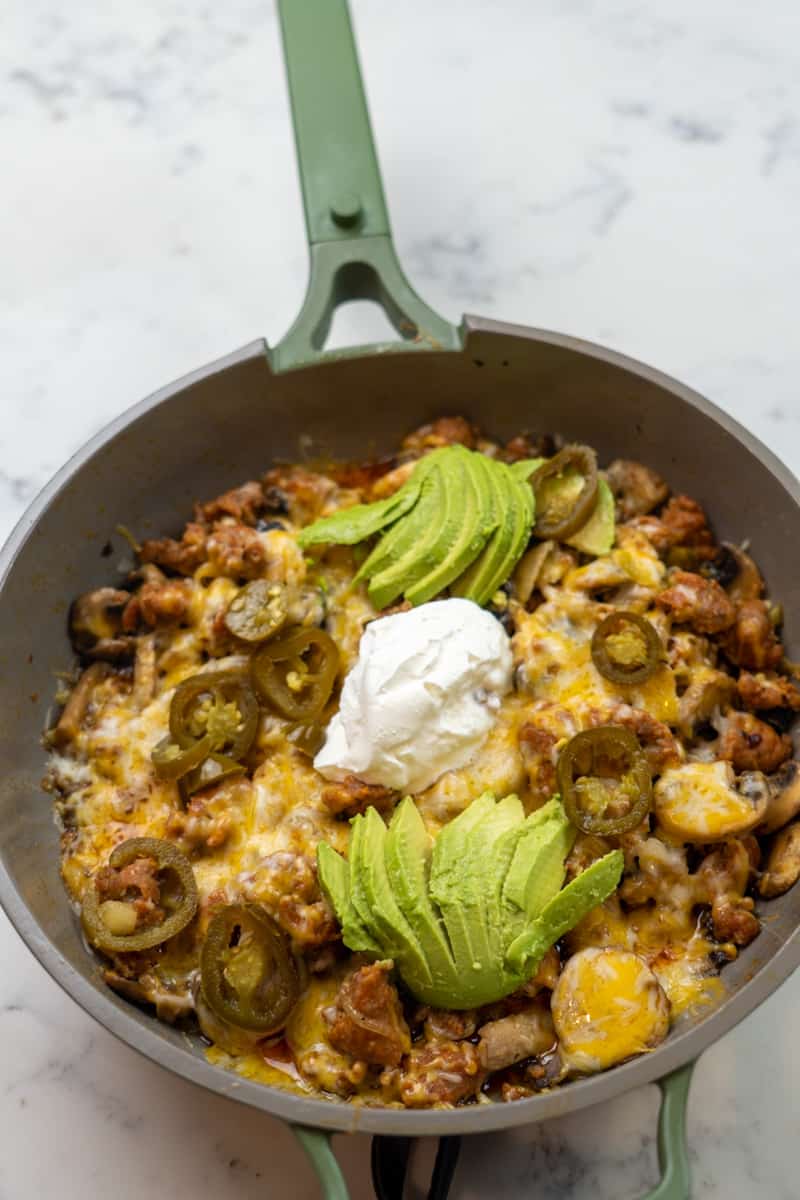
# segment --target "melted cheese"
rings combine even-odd
[[[668,833],[680,839],[702,843],[711,842],[736,834],[744,833],[755,824],[761,815],[751,800],[737,790],[733,770],[728,762],[690,762],[664,772],[655,785],[655,807],[659,822]]]
[[[562,1058],[574,1069],[585,1072],[602,1070],[653,1047],[666,1035],[669,1023],[669,1003],[655,976],[642,959],[630,952],[613,948],[582,950],[570,959],[562,972],[553,994],[552,1012]]]
[[[678,684],[684,685],[714,665],[706,639],[678,633],[675,671],[666,665],[640,687],[619,687],[600,676],[591,662],[591,634],[611,608],[600,599],[606,589],[615,589],[615,602],[647,615],[666,641],[670,623],[651,603],[664,582],[665,569],[645,535],[622,528],[613,553],[580,568],[572,553],[557,549],[543,586],[544,601],[532,612],[513,609],[517,632],[512,642],[519,690],[502,701],[496,723],[474,760],[442,777],[416,800],[432,835],[488,788],[498,796],[518,792],[528,809],[541,802],[520,750],[520,726],[530,721],[552,734],[557,745],[620,704],[631,706],[672,727],[678,723]],[[214,627],[238,588],[204,564],[187,583],[192,595],[184,628],[158,631],[156,696],[142,707],[129,683],[115,675],[96,689],[86,726],[68,752],[52,755],[50,775],[63,796],[58,805],[65,825],[62,871],[71,897],[79,903],[88,879],[119,842],[136,835],[169,836],[168,824],[180,810],[176,785],[157,778],[150,761],[151,749],[164,736],[174,687],[198,670],[234,665],[243,658],[214,659]],[[682,851],[652,837],[643,851],[656,878],[656,901],[624,909],[617,896],[591,912],[566,940],[571,957],[562,976],[560,1018],[564,1043],[579,1069],[599,1069],[650,1046],[663,1029],[668,998],[673,1016],[714,995],[709,958],[713,946],[697,924],[694,896]],[[264,861],[283,851],[313,857],[321,838],[346,854],[349,832],[348,822],[332,818],[321,799],[325,781],[287,739],[288,723],[275,716],[262,715],[255,748],[259,763],[251,778],[226,782],[204,801],[209,815],[227,821],[224,844],[191,856],[201,898],[201,929],[210,903],[259,890]],[[309,1093],[317,1089],[378,1102],[374,1082],[352,1075],[352,1063],[327,1045],[321,1012],[333,1000],[343,966],[311,979],[286,1033],[303,1077],[279,1045],[235,1056],[213,1046],[209,1059],[267,1084]],[[323,594],[327,627],[340,649],[343,673],[355,663],[363,626],[376,616],[363,586],[354,584],[355,556],[349,547],[330,548],[320,563],[304,557],[291,530],[272,530],[259,535],[267,552],[265,574],[276,582],[318,586]],[[741,804],[724,784],[725,765],[691,763],[664,774],[656,793],[659,819],[676,829],[703,810],[703,839],[711,840],[741,816]],[[341,491],[331,510],[348,498]],[[186,965],[175,961],[176,979]],[[170,950],[161,963],[169,969]]]

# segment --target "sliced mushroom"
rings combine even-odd
[[[800,813],[800,764],[795,760],[789,760],[769,780],[770,793],[765,817],[756,832],[760,835],[771,834],[780,829]]]
[[[700,666],[691,673],[691,682],[679,700],[679,728],[684,737],[690,738],[698,726],[709,720],[715,711],[730,704],[734,695],[736,686],[735,679],[723,672],[712,668]]]
[[[262,1032],[239,1029],[218,1018],[206,1002],[201,985],[198,971],[193,987],[192,1002],[201,1031],[209,1040],[229,1053],[234,1055],[251,1053],[255,1048],[258,1041],[264,1037]]]
[[[134,648],[135,638],[123,634],[122,617],[123,609],[130,599],[130,593],[110,587],[101,587],[78,597],[71,606],[69,617],[69,627],[71,639],[76,652],[85,657],[113,661],[129,657]]]
[[[96,686],[104,680],[110,672],[110,667],[105,662],[96,662],[89,666],[82,674],[71,692],[57,723],[49,735],[50,742],[57,747],[65,746],[76,738],[79,732]]]
[[[758,599],[764,592],[764,583],[760,571],[751,557],[745,551],[733,544],[724,542],[722,548],[735,564],[736,570],[732,580],[727,586],[727,590],[732,602],[736,605],[749,600]]]
[[[521,605],[526,605],[537,586],[546,559],[555,545],[553,541],[546,540],[535,545],[525,553],[517,566],[512,579],[514,595]]]
[[[782,830],[774,840],[767,861],[765,870],[759,882],[758,889],[760,895],[765,898],[773,898],[786,892],[795,884],[800,876],[800,822],[796,821]]]
[[[664,1039],[669,1027],[669,1002],[655,975],[644,960],[631,952],[614,947],[591,947],[580,951],[568,960],[552,996],[552,1013],[561,1056],[568,1067],[579,1072],[600,1071],[652,1048]]]
[[[700,844],[723,840],[749,832],[764,819],[769,799],[769,783],[761,772],[745,772],[737,780],[731,765],[723,761],[710,762],[689,762],[665,771],[655,785],[654,792],[655,811],[661,828],[669,835],[679,840]]]
[[[194,1011],[194,1003],[190,996],[169,990],[153,973],[146,973],[138,979],[129,979],[111,969],[106,969],[103,973],[104,980],[112,989],[134,1002],[154,1005],[158,1019],[170,1024]]]
[[[544,1054],[555,1047],[556,1038],[552,1017],[547,1004],[535,1003],[522,1011],[484,1024],[478,1031],[480,1039],[478,1046],[481,1065],[490,1071],[496,1071],[528,1058]]]

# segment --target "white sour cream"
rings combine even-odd
[[[462,766],[475,754],[493,725],[500,698],[512,688],[512,657],[508,635],[493,616],[469,600],[453,598],[428,604],[370,622],[361,638],[358,660],[344,680],[339,713],[330,722],[325,743],[314,760],[314,766],[329,779],[340,779],[348,774],[407,793],[419,793],[446,772]]]

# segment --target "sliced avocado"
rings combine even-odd
[[[528,920],[538,919],[546,906],[563,885],[566,872],[565,861],[574,843],[576,830],[565,818],[563,822],[551,821],[548,825],[546,846],[541,847],[537,853],[535,863],[531,861],[523,899],[523,910]]]
[[[405,588],[405,598],[414,605],[424,603],[440,593],[468,567],[481,552],[487,539],[498,524],[499,516],[495,511],[494,494],[489,468],[489,460],[482,454],[466,451],[457,457],[462,469],[462,482],[458,486],[454,475],[448,482],[448,510],[453,506],[458,517],[452,523],[452,528],[457,531],[453,540],[449,541],[449,529],[443,529],[442,539],[430,556],[437,562],[434,568],[415,583]],[[443,525],[448,525],[449,517],[446,512],[443,516]]]
[[[546,905],[538,919],[528,926],[508,947],[505,958],[506,966],[513,971],[533,971],[543,955],[555,942],[578,923],[589,912],[608,897],[618,885],[623,871],[624,857],[621,851],[615,850],[596,861],[562,890]]]
[[[350,893],[350,871],[348,862],[327,843],[321,841],[317,848],[318,877],[323,894],[333,909],[341,926],[343,941],[351,950],[381,954],[381,948],[378,942],[373,939],[360,919],[352,903]]]
[[[483,585],[483,603],[487,603],[510,575],[529,541],[535,514],[535,500],[533,491],[527,483],[514,476],[512,472],[508,472],[511,481],[510,496],[512,527],[511,540],[504,556],[498,557],[494,564],[494,574],[488,574]]]
[[[408,512],[403,520],[399,520],[386,531],[360,566],[354,578],[357,582],[371,577],[390,564],[410,547],[414,546],[419,535],[435,517],[437,506],[431,479],[436,470],[436,465],[443,451],[438,450],[422,459],[415,469],[413,477],[418,483],[419,489],[416,505]]]
[[[548,460],[542,456],[537,458],[518,460],[510,465],[510,470],[520,481],[529,483],[534,472]]]
[[[375,607],[383,608],[403,592],[404,582],[401,571],[413,564],[418,553],[426,554],[437,536],[442,507],[445,501],[440,472],[431,472],[424,481],[420,498],[407,517],[388,531],[359,570],[356,579],[368,579],[368,594]],[[398,564],[404,564],[398,571]]]
[[[529,485],[517,477],[504,463],[494,463],[496,484],[503,510],[500,524],[477,560],[465,575],[457,582],[453,591],[483,606],[490,601],[498,589],[510,575],[528,542],[533,524],[535,509],[534,494]]]
[[[423,949],[435,986],[457,993],[458,981],[453,957],[441,917],[432,905],[428,890],[428,878],[432,844],[418,810],[411,797],[406,797],[396,809],[391,820],[385,842],[385,857],[388,879],[398,904]]]
[[[464,906],[463,885],[468,875],[464,871],[468,837],[474,827],[495,807],[494,794],[487,792],[475,800],[440,832],[434,844],[430,870],[429,887],[430,896],[438,906],[442,914],[455,961],[461,964],[473,964],[480,961],[473,943],[477,940]]]
[[[606,554],[612,549],[615,535],[615,504],[612,492],[605,480],[601,479],[598,482],[598,495],[594,510],[587,522],[570,538],[566,539],[567,544],[587,554],[595,556]]]
[[[468,467],[471,453],[460,446],[452,446],[438,462],[436,470],[430,473],[431,487],[435,493],[436,513],[422,526],[420,520],[414,521],[419,504],[406,523],[414,523],[416,530],[413,543],[399,557],[394,553],[391,563],[377,573],[371,573],[368,591],[371,601],[380,609],[402,594],[409,598],[415,584],[423,580],[445,562],[460,539],[465,528],[471,534],[479,523],[477,500]]]
[[[323,543],[352,545],[365,540],[397,520],[411,509],[417,503],[423,479],[416,470],[398,491],[384,500],[367,504],[355,505],[318,520],[300,531],[297,541],[301,548]]]
[[[452,584],[450,593],[481,603],[480,597],[486,591],[486,579],[494,576],[495,564],[499,557],[504,557],[513,540],[514,526],[512,515],[513,492],[510,474],[504,465],[493,460],[485,459],[485,472],[488,485],[491,489],[493,514],[496,523],[495,528],[479,555]]]
[[[496,460],[486,460],[493,478],[496,508],[500,511],[497,527],[479,556],[450,589],[453,593],[483,605],[490,601],[498,589],[510,575],[528,543],[535,516],[535,498],[529,481],[531,476],[546,460],[542,458],[518,460],[509,466]]]
[[[530,918],[539,916],[539,910],[532,910],[529,906],[535,899],[530,880],[534,865],[539,870],[546,869],[550,846],[554,856],[562,841],[566,842],[567,836],[561,837],[562,831],[573,831],[569,836],[570,846],[575,834],[558,798],[554,797],[543,806],[526,818],[524,829],[505,879],[503,890],[503,900],[517,908]],[[563,860],[568,852],[569,846],[560,857],[559,868],[563,868]],[[560,881],[553,891],[553,895],[561,885]],[[542,905],[550,899],[548,895]]]
[[[374,807],[368,807],[365,815],[356,817],[352,824],[351,851],[351,892],[354,904],[363,922],[381,945],[385,954],[394,959],[398,969],[411,988],[430,986],[432,979],[422,947],[399,907],[392,891],[386,870],[385,857],[386,826]]]
[[[525,830],[525,814],[521,803],[515,795],[509,795],[497,804],[494,811],[474,828],[468,839],[467,858],[473,866],[471,873],[475,881],[474,891],[483,914],[481,925],[485,931],[488,949],[484,961],[490,973],[502,959],[505,945],[502,894],[505,879],[519,840]]]

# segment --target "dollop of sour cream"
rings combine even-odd
[[[370,622],[361,638],[358,660],[344,680],[340,708],[328,727],[326,739],[313,764],[325,777],[336,780],[353,773],[365,781],[413,794],[424,790],[443,774],[466,764],[481,745],[495,721],[500,700],[512,685],[512,657],[509,637],[493,616],[469,600],[452,598],[427,604]]]

